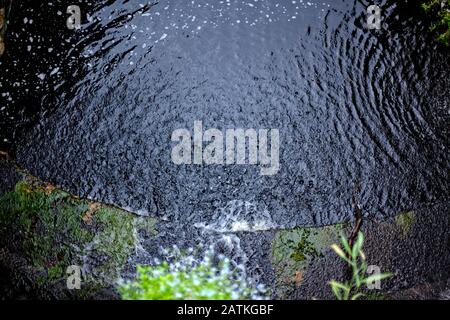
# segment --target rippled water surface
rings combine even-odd
[[[2,59],[0,120],[2,143],[14,150],[20,163],[34,173],[80,195],[115,204],[138,213],[154,215],[219,231],[259,230],[300,225],[320,225],[339,222],[352,217],[352,196],[355,192],[366,215],[382,218],[425,203],[447,201],[450,189],[449,170],[449,83],[445,78],[450,72],[448,51],[436,44],[421,23],[414,6],[388,1],[381,1],[384,18],[381,30],[367,31],[365,20],[366,1],[250,1],[158,1],[103,1],[81,2],[83,21],[81,30],[71,32],[65,27],[66,7],[74,1],[24,1],[16,3],[8,32],[8,52]],[[202,120],[204,128],[275,128],[280,130],[280,171],[275,176],[260,176],[258,166],[240,165],[174,165],[171,160],[171,135],[174,129],[186,128],[192,131],[195,120]]]

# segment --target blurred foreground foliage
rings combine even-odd
[[[227,300],[250,299],[263,299],[265,291],[264,285],[253,288],[239,268],[233,267],[229,259],[220,255],[216,258],[212,251],[208,251],[203,258],[198,259],[192,249],[187,253],[178,253],[173,262],[160,262],[156,259],[154,265],[148,266],[138,266],[136,277],[131,281],[120,284],[119,289],[122,299],[129,300]]]

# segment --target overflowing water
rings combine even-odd
[[[309,1],[227,0],[159,1],[79,1],[83,22],[79,30],[68,30],[66,8],[74,1],[18,1],[11,14],[6,52],[0,63],[0,136],[3,146],[12,150],[20,163],[35,174],[81,196],[117,205],[143,215],[154,215],[175,225],[186,224],[202,229],[221,232],[257,231],[302,225],[323,225],[351,219],[353,193],[367,216],[383,218],[425,203],[447,201],[450,189],[448,128],[450,123],[448,74],[450,70],[448,52],[438,46],[419,19],[420,14],[412,4],[379,1],[383,16],[381,30],[367,30],[365,9],[371,4],[367,1]],[[178,128],[192,128],[195,121],[202,121],[204,128],[232,129],[237,128],[278,129],[280,133],[280,170],[274,176],[261,176],[257,165],[175,165],[171,159],[171,133]]]

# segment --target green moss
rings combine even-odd
[[[95,237],[91,249],[104,258],[104,263],[97,268],[98,276],[106,281],[111,281],[119,276],[119,272],[125,265],[128,259],[135,249],[138,239],[138,232],[141,230],[150,234],[155,234],[156,230],[155,219],[140,217],[136,217],[129,214],[124,214],[122,210],[115,208],[108,207],[97,210],[94,219],[94,223],[101,226]]]
[[[300,262],[304,261],[308,259],[308,257],[316,257],[320,254],[319,253],[312,243],[309,240],[310,230],[308,229],[303,229],[300,235],[300,238],[292,254],[291,253],[291,258],[295,261]]]
[[[431,16],[434,22],[431,27],[431,31],[438,33],[438,39],[442,42],[448,46],[450,45],[450,0],[428,0],[422,4],[423,10]]]
[[[58,264],[49,268],[48,267],[47,276],[49,281],[50,281],[61,278],[65,271],[64,265],[62,263],[58,263]]]
[[[413,211],[408,211],[410,212],[405,212],[401,213],[395,217],[395,222],[397,226],[400,230],[403,236],[407,236],[410,232],[415,221],[415,212]]]
[[[329,250],[329,247],[339,239],[339,234],[345,226],[344,224],[333,225],[319,228],[296,228],[288,230],[281,230],[277,232],[272,243],[271,262],[275,269],[277,293],[280,297],[287,297],[296,285],[300,285],[304,274],[306,273],[309,265],[316,259],[323,257],[325,252]]]
[[[141,218],[119,209],[89,202],[71,196],[67,193],[48,185],[37,183],[26,178],[18,183],[13,191],[0,198],[0,247],[8,247],[13,253],[18,253],[25,258],[29,267],[36,271],[35,285],[39,287],[45,287],[57,280],[66,278],[66,268],[71,265],[78,265],[83,266],[89,258],[96,260],[90,267],[90,274],[85,275],[83,292],[91,292],[93,288],[100,288],[111,284],[118,276],[132,253],[138,239],[138,233],[141,229],[151,235],[156,232],[155,219],[149,218]]]
[[[111,263],[124,264],[135,242],[134,227],[134,219],[129,215],[121,215],[116,209],[104,208],[95,213],[95,221],[101,224],[103,229],[98,235],[96,239],[98,243],[97,249],[99,253],[106,255],[111,261]]]
[[[77,203],[67,195],[55,192],[52,196],[42,186],[35,186],[25,181],[20,181],[13,191],[0,198],[0,206],[2,214],[0,236],[2,246],[14,245],[15,249],[20,251],[34,268],[47,270],[49,280],[65,275],[62,265],[70,265],[74,245],[79,245],[94,238],[82,227],[82,217],[87,207],[86,203],[81,201]]]

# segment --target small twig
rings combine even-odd
[[[362,219],[362,211],[357,201],[356,196],[356,192],[353,193],[352,199],[353,209],[354,207],[355,224],[349,237],[348,240],[350,248],[353,248],[354,242],[355,242],[362,225],[363,220]]]

